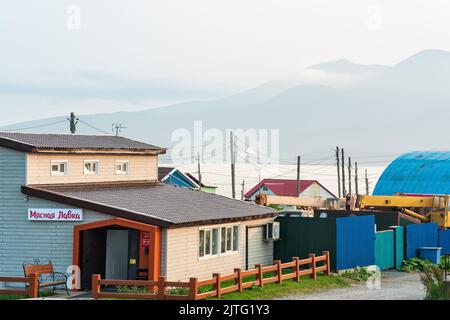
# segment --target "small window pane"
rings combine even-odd
[[[204,232],[202,229],[199,234],[199,256],[202,257],[204,256]]]
[[[233,251],[238,251],[238,241],[239,237],[238,235],[239,231],[239,227],[238,226],[234,226],[233,229]]]
[[[59,166],[57,165],[52,165],[52,171],[54,172],[58,172],[59,170]]]
[[[211,231],[209,230],[208,229],[205,233],[205,255],[209,255],[211,252]]]
[[[227,235],[226,239],[227,247],[227,251],[231,251],[232,249],[232,228],[230,227],[231,228],[227,228],[226,237]]]
[[[212,232],[212,254],[214,255],[218,254],[218,240],[219,240],[218,236],[219,230],[217,229],[213,229]]]
[[[226,252],[226,228],[221,228],[221,252],[224,253]]]
[[[66,172],[65,171],[65,163],[62,163],[61,162],[59,171],[62,173]]]

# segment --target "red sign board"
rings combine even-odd
[[[141,242],[141,247],[149,247],[150,245],[150,234],[147,232],[141,232],[141,239],[140,244]]]

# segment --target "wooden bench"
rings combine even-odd
[[[53,287],[53,292],[56,287],[60,286],[64,287],[68,295],[71,296],[67,287],[67,276],[64,274],[59,272],[55,272],[51,261],[45,264],[40,264],[39,259],[33,263],[23,263],[23,268],[25,277],[29,277],[32,274],[38,274],[38,289],[48,287]]]

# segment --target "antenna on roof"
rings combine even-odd
[[[123,129],[127,129],[128,128],[121,125],[123,124],[118,123],[114,123],[112,124],[113,128],[112,131],[115,131],[115,135],[118,136],[119,136],[120,131]]]
[[[76,125],[78,124],[78,120],[79,120],[75,115],[73,111],[72,113],[71,111],[70,116],[68,119],[70,123],[70,130],[71,134],[75,134],[76,132]]]

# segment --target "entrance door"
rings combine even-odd
[[[128,230],[107,230],[106,249],[106,270],[105,279],[128,279]]]
[[[93,230],[82,231],[82,253],[81,266],[82,284],[82,288],[90,290],[91,288],[92,274],[100,274],[104,279],[105,273],[105,262],[106,240],[106,230],[100,229],[93,229]]]

